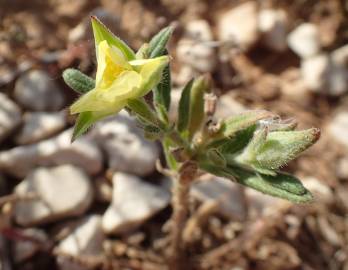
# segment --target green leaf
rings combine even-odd
[[[84,74],[78,70],[73,68],[69,68],[65,70],[64,71],[62,75],[64,80],[67,85],[75,91],[80,94],[84,94],[91,90],[95,87],[95,80]]]
[[[199,165],[201,169],[218,176],[227,178],[244,186],[252,188],[256,190],[265,194],[284,199],[297,203],[306,203],[310,202],[314,199],[311,194],[302,184],[297,178],[291,175],[284,173],[279,173],[274,176],[260,174],[242,169],[243,168],[229,166],[225,167],[220,167],[210,163],[200,163]]]
[[[161,138],[162,136],[162,130],[156,126],[150,125],[146,125],[142,128],[144,128],[144,132],[145,138],[149,139],[150,140],[157,140]]]
[[[153,124],[154,125],[158,125],[158,121],[159,122],[156,116],[149,106],[143,98],[139,99],[129,99],[127,102],[127,106],[135,113],[149,123]]]
[[[275,176],[265,175],[255,173],[251,173],[238,169],[234,169],[237,179],[238,183],[252,188],[261,192],[272,196],[281,198],[297,203],[306,203],[310,202],[314,199],[311,194],[302,184],[297,178],[289,174],[279,173]]]
[[[173,32],[174,28],[170,26],[163,29],[153,37],[149,43],[148,52],[150,58],[161,56],[164,54],[165,54],[167,42],[168,42]]]
[[[162,118],[167,118],[167,113],[169,110],[171,99],[170,90],[171,92],[171,81],[170,68],[169,63],[164,69],[162,74],[162,78],[159,84],[155,87],[153,92],[154,98],[154,105],[159,115],[163,114],[164,112],[165,116],[160,117]]]
[[[242,130],[248,127],[256,124],[259,120],[270,118],[275,116],[270,112],[263,110],[250,110],[237,115],[231,117],[225,120],[222,125],[220,133],[221,132],[222,133],[224,137],[229,137],[233,136],[234,133],[240,130]]]
[[[92,112],[83,112],[79,114],[76,120],[72,137],[71,141],[73,142],[74,141],[79,137],[85,133],[88,129],[95,121],[94,117]]]
[[[191,139],[195,132],[199,130],[203,122],[204,118],[204,93],[208,91],[210,86],[207,77],[203,76],[200,76],[199,78],[194,81],[191,92],[190,101],[190,118],[188,128],[189,132],[189,136]]]
[[[223,166],[223,168],[227,164],[225,159],[223,155],[216,149],[209,149],[207,152],[207,159],[211,162],[219,166]]]
[[[177,128],[179,132],[183,132],[187,129],[190,117],[190,101],[191,91],[193,83],[193,79],[191,79],[186,85],[183,90],[181,96],[179,103],[178,109],[178,113]]]
[[[105,40],[110,44],[108,45],[112,45],[116,47],[123,52],[128,61],[133,60],[135,59],[135,55],[132,49],[123,41],[111,32],[97,17],[91,15],[91,19],[94,36],[96,45],[96,49],[99,46],[97,46],[101,41]]]

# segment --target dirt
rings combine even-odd
[[[310,93],[301,96],[287,94],[286,89],[293,87],[299,76],[299,58],[289,50],[282,53],[276,53],[258,44],[248,52],[234,55],[226,65],[219,65],[212,74],[216,88],[222,93],[233,94],[236,100],[249,108],[263,108],[277,113],[284,117],[295,117],[299,123],[299,128],[318,127],[322,129],[322,137],[316,145],[284,169],[302,177],[313,176],[329,187],[333,193],[329,200],[318,200],[309,205],[274,205],[271,213],[260,216],[249,216],[243,221],[228,220],[213,211],[202,214],[202,219],[187,247],[187,256],[191,260],[186,269],[236,269],[271,270],[279,269],[331,270],[348,269],[348,251],[347,186],[347,179],[338,179],[336,172],[337,160],[346,153],[327,134],[326,127],[336,111],[346,103],[346,97],[332,98],[322,95]],[[32,66],[45,68],[58,80],[68,93],[68,89],[61,80],[60,75],[64,68],[74,66],[92,75],[94,68],[94,44],[90,36],[73,43],[68,41],[69,31],[78,24],[88,19],[90,12],[100,7],[105,8],[118,23],[115,31],[136,49],[160,29],[175,20],[178,27],[169,50],[174,51],[187,21],[197,18],[206,19],[215,30],[220,13],[242,1],[156,0],[143,1],[133,0],[70,1],[60,0],[41,1],[1,0],[0,5],[0,57],[1,91],[11,93],[14,80],[20,73],[19,65],[28,60]],[[123,236],[108,239],[104,258],[87,257],[70,259],[78,262],[87,269],[166,269],[167,263],[165,257],[169,243],[164,225],[170,216],[172,210],[168,207],[137,230]],[[348,43],[348,7],[344,0],[322,0],[272,1],[258,1],[259,5],[284,8],[289,12],[290,27],[294,27],[304,20],[318,24],[323,38],[324,50],[329,51]],[[14,267],[13,269],[55,269],[55,254],[49,249],[44,249],[31,259]],[[13,239],[18,240],[12,232],[7,234],[11,240],[5,244],[10,246]],[[181,66],[174,57],[173,67],[178,70]],[[199,207],[198,202],[194,202],[191,211],[195,212]],[[55,230],[53,225],[44,228],[51,232]],[[70,93],[71,101],[76,97]],[[60,52],[56,57],[52,52]]]

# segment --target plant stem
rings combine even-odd
[[[182,165],[179,174],[178,178],[174,180],[173,197],[172,202],[173,212],[171,220],[171,257],[170,268],[171,270],[188,269],[188,262],[186,261],[183,243],[183,233],[188,214],[190,185],[194,179],[195,174],[197,169],[195,164],[189,161]]]

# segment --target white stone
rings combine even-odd
[[[313,194],[315,202],[316,201],[318,201],[328,203],[332,203],[334,199],[334,196],[332,190],[326,185],[314,177],[306,177],[301,179],[305,187]]]
[[[176,54],[179,61],[194,68],[195,69],[201,72],[212,72],[214,69],[216,64],[216,60],[214,48],[213,48],[206,44],[201,42],[185,38],[180,40],[177,46]]]
[[[106,211],[103,217],[103,228],[106,233],[121,233],[131,229],[142,224],[149,218],[168,205],[171,196],[165,188],[147,183],[135,176],[121,173],[116,173],[113,177],[113,196],[112,203]]]
[[[14,96],[17,101],[26,108],[30,110],[37,111],[55,111],[60,109],[64,106],[65,102],[65,98],[63,93],[56,83],[54,78],[50,76],[47,72],[40,70],[32,70],[21,76],[20,76],[15,85]]]
[[[102,168],[103,159],[100,151],[97,145],[90,138],[82,137],[71,144],[72,128],[55,137],[35,144],[15,147],[9,150],[0,152],[0,169],[1,169],[19,178],[25,177],[33,168],[40,166],[52,166],[66,164],[71,164],[79,167],[85,170],[89,174],[93,175],[99,172]]]
[[[185,34],[187,37],[197,41],[211,41],[213,40],[213,36],[212,31],[209,24],[206,20],[193,20],[195,21],[191,21],[186,25]]]
[[[298,56],[302,58],[306,58],[311,57],[316,55],[320,52],[321,48],[320,40],[319,31],[316,25],[309,23],[302,23],[288,35],[288,45]]]
[[[28,193],[33,193],[39,197],[36,199],[16,202],[14,213],[16,222],[23,226],[27,226],[47,223],[69,217],[78,216],[82,214],[87,210],[91,203],[93,198],[93,189],[90,180],[86,174],[80,169],[70,165],[64,165],[52,168],[39,168],[34,171],[19,184],[15,188],[15,193],[19,195],[24,195]]]
[[[245,106],[234,99],[233,95],[227,94],[218,98],[215,116],[219,119],[226,118],[236,114],[238,114],[246,110],[247,110]]]
[[[191,192],[192,196],[204,202],[212,200],[218,203],[218,209],[219,213],[228,218],[242,220],[245,218],[245,212],[246,210],[244,206],[243,197],[241,190],[241,187],[234,183],[230,180],[218,177],[212,177],[212,178],[197,182],[192,185]]]
[[[21,234],[26,237],[29,237],[38,241],[40,243],[38,243],[31,241],[22,240],[14,242],[13,251],[14,256],[14,260],[18,263],[22,262],[30,258],[36,254],[47,242],[48,238],[45,232],[39,229],[34,228],[31,228],[27,229],[21,230]]]
[[[320,54],[315,56],[304,59],[301,63],[301,72],[304,83],[307,88],[315,92],[322,92],[328,85],[329,76],[330,70],[330,60],[328,54]]]
[[[103,254],[103,242],[105,238],[102,228],[101,216],[97,215],[93,215],[86,218],[84,218],[71,234],[61,241],[56,249],[60,253],[74,257],[83,258],[83,256],[87,256],[90,258],[100,258]],[[57,260],[61,270],[62,269],[81,270],[87,269],[84,266],[65,256],[58,256]]]
[[[344,66],[340,60],[337,60],[337,55],[318,54],[318,55],[301,60],[301,71],[304,82],[306,86],[309,89],[315,92],[318,92],[332,96],[339,96],[347,92],[348,88],[348,69]]]
[[[336,96],[340,96],[348,91],[348,45],[339,48],[335,50],[331,53],[332,66],[330,72],[330,86],[329,90],[330,95]]]
[[[287,46],[287,39],[286,41],[287,33],[287,26],[286,15],[285,11],[281,10],[267,9],[262,9],[259,14],[259,29],[262,34],[262,38],[265,45],[271,49],[278,51],[282,51],[286,50]]]
[[[255,190],[251,188],[245,188],[245,192],[246,200],[248,204],[248,210],[250,218],[255,218],[259,216],[265,216],[272,215],[278,213],[281,209],[289,207],[293,204],[285,200],[267,195]]]
[[[338,161],[336,169],[336,174],[340,179],[344,179],[348,180],[348,156],[345,156]]]
[[[335,115],[328,125],[328,132],[329,130],[331,136],[339,143],[345,146],[348,151],[348,135],[347,137],[348,131],[348,111],[342,111]]]
[[[228,11],[224,13],[219,17],[218,26],[218,32],[219,40],[224,41],[232,41],[243,49],[248,49],[255,44],[258,38],[258,24],[257,3],[253,1],[249,1],[235,7]]]
[[[8,98],[5,94],[1,93],[0,94],[0,142],[4,139],[20,124],[21,120],[21,112],[17,105]]]
[[[332,54],[333,61],[337,64],[344,65],[342,66],[348,67],[348,44],[347,44],[333,51]]]
[[[149,174],[155,170],[155,163],[159,156],[159,149],[155,143],[145,139],[143,136],[143,131],[138,128],[134,119],[130,118],[127,114],[122,112],[117,115],[99,123],[96,126],[93,130],[93,136],[107,155],[108,165],[111,170],[126,172],[142,176]]]
[[[102,220],[101,216],[97,215],[92,215],[85,218],[80,223],[74,230],[73,232],[60,242],[58,246],[58,250],[64,253],[72,256],[85,255],[100,255],[102,252],[102,247],[104,238],[104,234],[102,228]]]
[[[26,113],[23,118],[23,126],[19,133],[16,137],[15,141],[19,144],[28,144],[36,142],[49,137],[62,130],[66,125],[65,113],[61,112],[56,113],[38,112],[32,113]]]

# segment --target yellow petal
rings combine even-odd
[[[119,74],[125,70],[131,70],[131,66],[129,65],[121,51],[117,48],[108,44],[106,40],[103,41],[98,44],[98,49],[97,60],[98,64],[96,78],[96,83],[97,87],[104,88],[108,87],[115,80]]]
[[[137,72],[133,71],[123,71],[117,78],[110,86],[111,87],[105,89],[97,87],[84,95],[73,104],[70,109],[72,114],[79,113],[87,111],[96,111],[113,110],[113,108],[124,107],[128,98],[133,98],[142,81],[141,76]]]
[[[134,60],[130,62],[129,62],[135,70],[137,70],[142,78],[142,84],[137,93],[137,96],[142,96],[146,94],[154,87],[160,82],[162,76],[162,72],[164,68],[168,63],[169,61],[169,57],[167,56],[162,56],[157,58],[149,59],[144,59]]]

